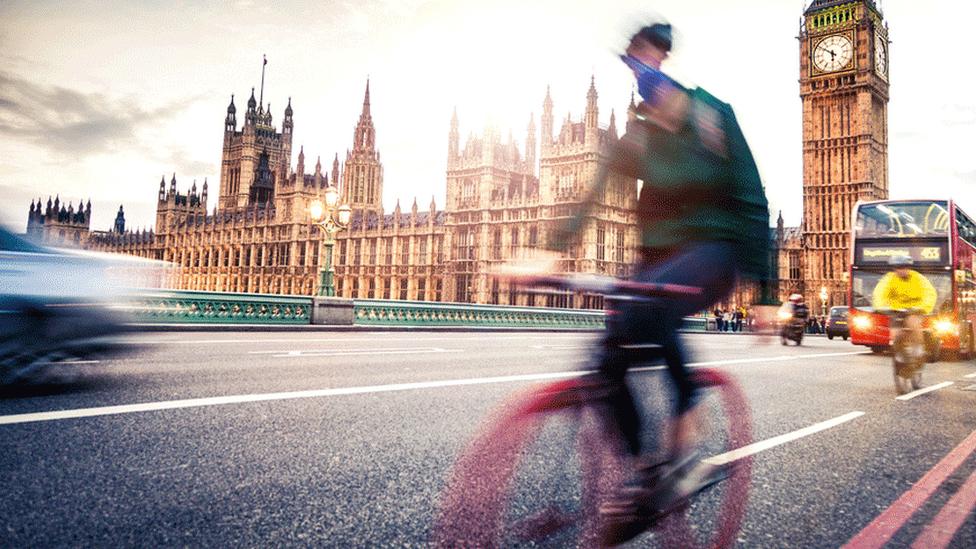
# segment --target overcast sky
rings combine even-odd
[[[530,113],[538,121],[547,84],[551,89],[558,124],[569,113],[580,119],[591,75],[597,80],[601,124],[607,124],[613,108],[621,119],[629,98],[632,77],[615,56],[636,23],[663,16],[677,27],[675,53],[666,68],[687,85],[700,85],[733,105],[759,164],[774,214],[781,209],[788,224],[798,224],[801,216],[801,107],[798,95],[798,32],[803,0],[596,0],[491,0],[331,0],[311,2],[108,1],[75,2],[1,0],[0,17],[0,221],[22,232],[31,198],[60,194],[62,201],[92,200],[94,229],[108,229],[120,203],[124,204],[129,227],[152,225],[160,175],[176,173],[181,191],[208,177],[212,207],[217,195],[223,119],[231,93],[242,111],[252,86],[259,86],[262,53],[268,57],[264,102],[270,104],[278,127],[289,96],[295,112],[294,154],[303,144],[310,166],[320,154],[326,167],[350,147],[367,78],[371,81],[372,112],[384,168],[384,204],[391,211],[398,198],[406,209],[416,197],[424,210],[432,197],[444,204],[447,137],[452,109],[457,108],[463,137],[491,123],[523,144]],[[976,211],[976,84],[971,71],[973,3],[953,0],[887,0],[881,4],[891,29],[890,196],[951,196]]]

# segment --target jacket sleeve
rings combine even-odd
[[[930,314],[934,312],[937,300],[937,291],[929,280],[923,274],[918,274],[919,293],[922,295],[921,308],[926,314]]]

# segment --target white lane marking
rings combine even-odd
[[[0,425],[130,413],[228,404],[336,396],[402,391],[458,386],[529,381],[585,376],[586,372],[578,371],[546,374],[532,374],[505,376],[490,378],[473,378],[383,385],[299,391],[263,394],[239,395],[122,405],[68,410],[0,416]]]
[[[938,390],[949,386],[954,384],[953,382],[947,381],[932,386],[923,388],[900,396],[896,397],[896,400],[900,400],[905,401],[912,399],[923,394]]]
[[[721,454],[703,460],[704,462],[715,465],[723,465],[766,450],[837,426],[864,415],[863,411],[855,411],[798,430],[761,441]]]
[[[962,376],[965,378],[976,378],[976,373],[973,373]]]
[[[456,386],[535,381],[579,377],[594,372],[581,370],[577,371],[447,380],[342,388],[245,395],[238,395],[122,405],[0,416],[0,425],[109,415],[162,410],[240,403],[374,393],[427,389]],[[741,360],[690,364],[687,366],[694,367],[708,365],[739,364]],[[633,372],[662,370],[667,367],[659,366],[632,368]],[[816,358],[823,355],[800,355],[800,357]],[[765,359],[751,359],[752,362],[761,362]]]
[[[687,366],[695,367],[742,364],[764,362],[774,362],[798,360],[802,359],[821,358],[845,356],[871,354],[871,351],[856,351],[852,352],[825,353],[811,354],[787,355],[771,357],[751,358],[692,363]]]
[[[248,354],[268,354],[274,357],[279,358],[314,357],[343,356],[382,355],[407,354],[459,353],[465,351],[462,349],[447,349],[431,347],[429,348],[398,348],[378,349],[366,350],[368,349],[336,350],[301,350],[279,351],[252,351]]]

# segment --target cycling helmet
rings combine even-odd
[[[889,258],[888,264],[895,268],[904,268],[912,266],[914,262],[910,256],[898,255]]]
[[[800,303],[804,300],[802,295],[798,293],[794,293],[789,296],[789,301],[792,303]]]

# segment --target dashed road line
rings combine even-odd
[[[953,385],[954,382],[947,381],[941,383],[920,389],[897,397],[896,400],[906,401],[914,398],[918,396],[944,388]]]
[[[716,465],[723,465],[792,441],[824,431],[865,415],[864,411],[854,411],[789,433],[753,443],[735,450],[707,458],[704,462]]]
[[[278,358],[322,357],[339,356],[391,355],[404,354],[424,354],[457,353],[464,352],[464,349],[448,349],[433,347],[413,347],[407,348],[365,349],[331,350],[286,350],[264,351],[251,351],[247,354],[266,354]]]
[[[965,378],[976,378],[976,373],[973,373],[962,376]]]

